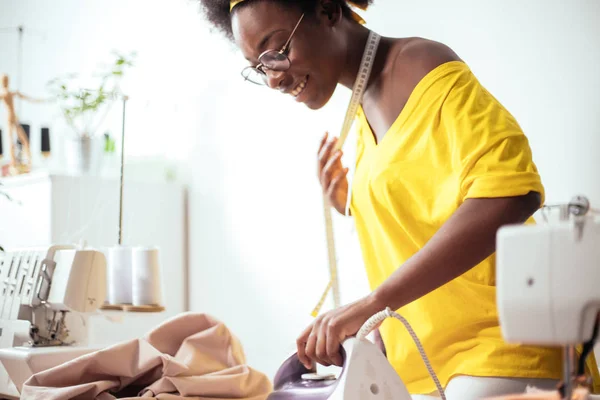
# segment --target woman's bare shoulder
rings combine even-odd
[[[389,65],[391,76],[399,78],[403,81],[411,81],[416,84],[418,82],[430,72],[439,66],[445,63],[455,61],[462,61],[458,55],[448,46],[440,42],[418,37],[397,39],[394,46],[393,56]]]

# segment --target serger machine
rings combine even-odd
[[[103,252],[71,246],[52,246],[48,247],[15,249],[0,254],[0,359],[3,367],[0,371],[0,397],[18,397],[22,385],[31,375],[95,350],[87,347],[86,314],[94,312],[104,303],[106,292],[106,260]]]
[[[497,296],[502,334],[508,342],[565,347],[564,381],[557,389],[559,393],[548,394],[548,398],[577,399],[591,399],[597,397],[589,395],[589,377],[585,376],[583,368],[586,356],[592,352],[598,330],[598,315],[600,311],[600,225],[587,199],[580,196],[565,205],[545,207],[543,212],[556,208],[560,210],[560,219],[556,222],[541,221],[536,225],[524,225],[506,226],[500,229],[497,236]],[[367,334],[385,318],[394,317],[400,320],[410,332],[437,387],[442,399],[446,398],[442,387],[428,361],[424,351],[407,321],[388,308],[368,320],[355,337],[347,339],[343,344],[344,365],[338,374],[322,374],[306,370],[295,355],[286,360],[276,375],[271,400],[410,400],[410,396],[398,375],[375,345],[366,339]],[[574,347],[583,343],[583,353],[578,357]]]

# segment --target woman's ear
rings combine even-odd
[[[342,11],[340,4],[336,1],[332,0],[321,0],[319,6],[319,11],[318,13],[320,17],[323,17],[323,19],[328,26],[334,26],[338,24],[343,16]]]

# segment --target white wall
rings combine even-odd
[[[238,74],[244,63],[231,46],[210,35],[193,1],[71,0],[48,2],[28,0],[0,0],[0,27],[21,24],[46,34],[46,38],[26,37],[26,64],[23,92],[38,94],[47,80],[61,72],[89,70],[113,48],[139,51],[138,65],[125,84],[131,99],[128,117],[128,158],[164,156],[182,166],[180,178],[191,184],[191,309],[208,312],[225,321],[243,341],[250,364],[272,375],[293,347],[294,339],[310,320],[309,315],[327,279],[320,193],[315,176],[315,151],[324,129],[338,133],[349,93],[341,89],[327,109],[314,113],[279,95],[241,82]],[[426,37],[448,43],[469,63],[482,82],[516,115],[530,139],[548,194],[548,202],[566,201],[577,192],[587,194],[596,205],[600,206],[600,160],[594,152],[600,150],[600,73],[600,2],[596,0],[559,1],[537,0],[400,2],[381,0],[365,15],[370,27],[385,35]],[[344,301],[350,301],[367,290],[358,252],[348,226],[338,225]],[[12,37],[0,33],[0,69],[14,73],[16,59]],[[59,120],[40,106],[23,106],[23,114],[32,121],[51,120],[61,130]]]

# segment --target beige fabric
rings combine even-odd
[[[132,399],[137,396],[164,400],[187,399],[200,399],[204,400],[221,399],[264,400],[272,390],[272,384],[266,376],[246,365],[245,356],[240,342],[221,322],[205,314],[193,313],[184,313],[165,322],[142,338],[119,344],[97,352],[85,355],[62,365],[34,375],[23,386],[22,399],[41,400],[86,399],[109,400],[120,398]]]

